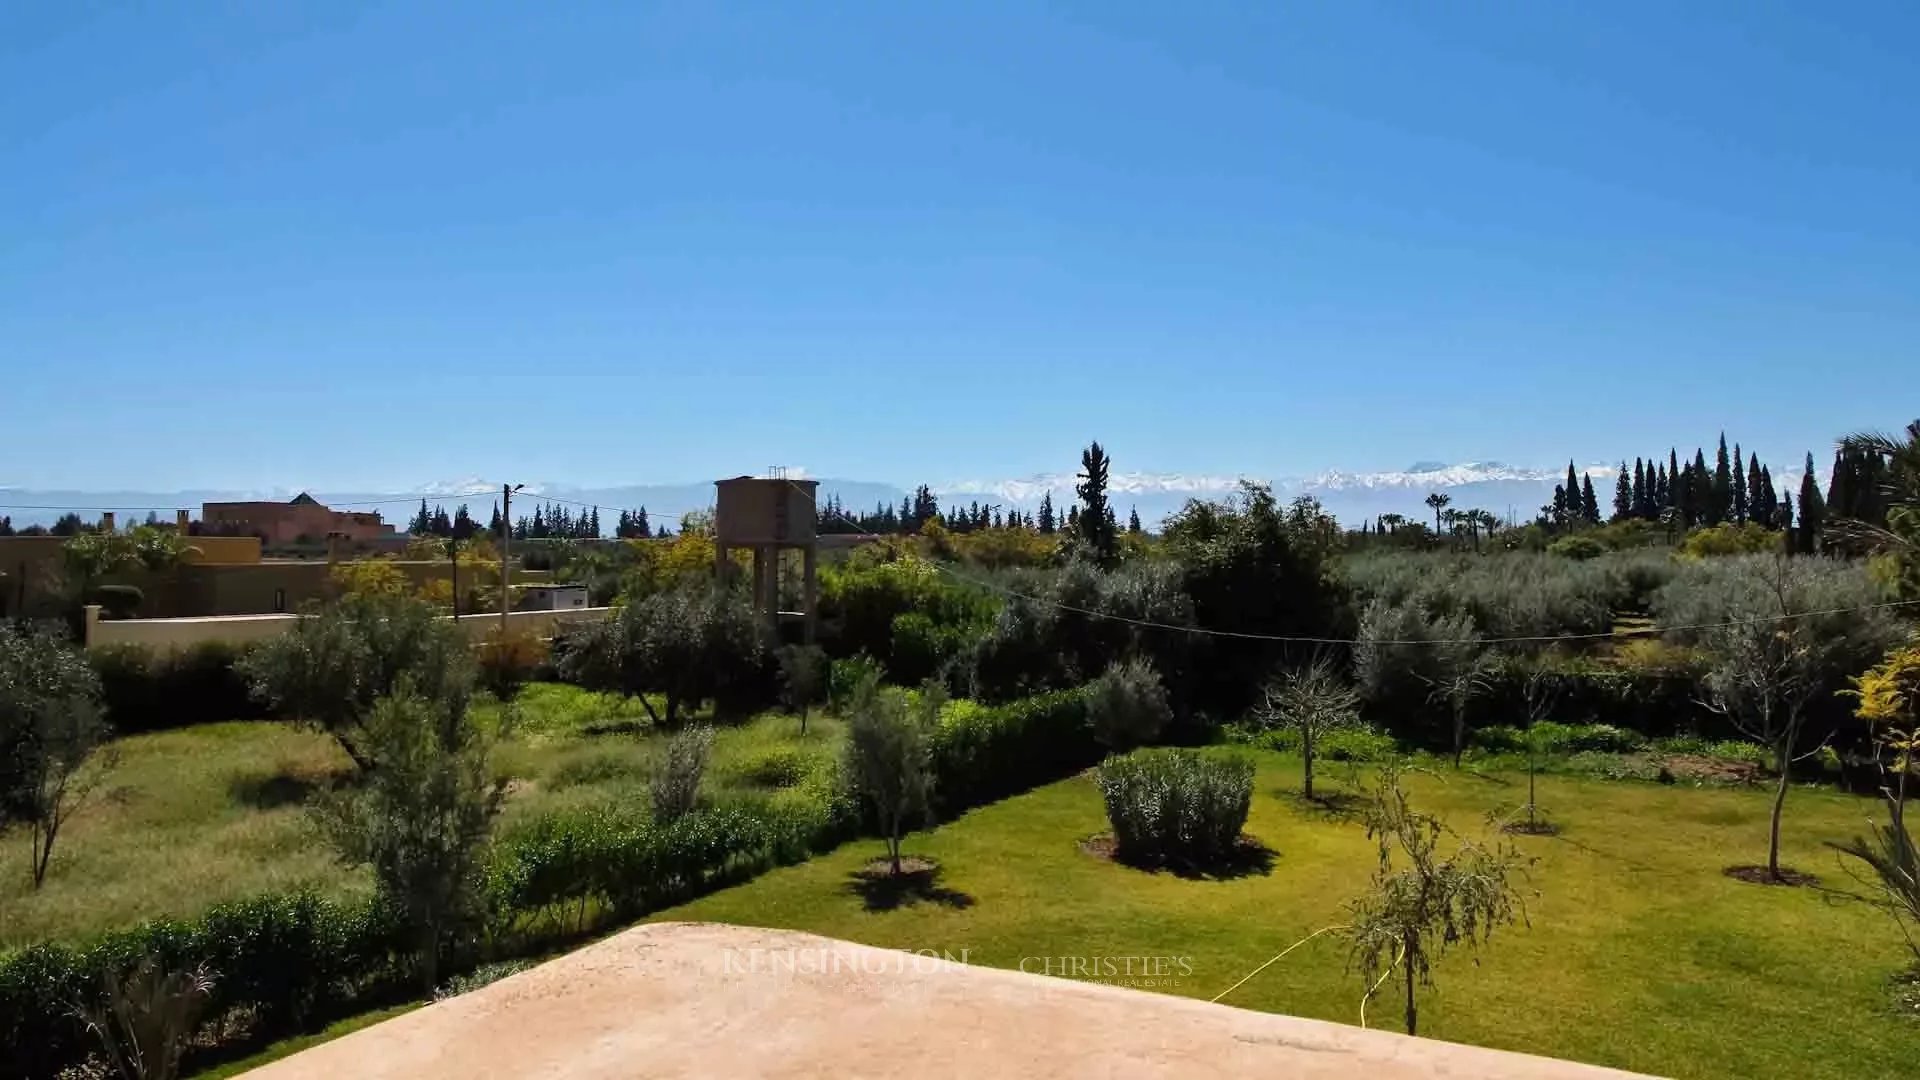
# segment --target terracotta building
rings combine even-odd
[[[340,535],[354,541],[368,541],[394,538],[398,535],[393,526],[384,523],[378,512],[345,512],[331,510],[304,492],[287,502],[220,502],[202,504],[201,526],[208,531],[258,534],[268,546],[323,542],[329,535]]]

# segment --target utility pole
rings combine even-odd
[[[500,634],[504,642],[508,631],[508,615],[510,608],[510,542],[513,525],[510,509],[511,495],[525,485],[508,485],[503,483],[502,500],[502,524],[500,542]]]

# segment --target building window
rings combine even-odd
[[[276,613],[283,613],[286,609],[286,592],[284,588],[276,588],[274,593],[272,610]]]

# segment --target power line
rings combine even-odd
[[[1789,621],[1794,619],[1907,607],[1920,604],[1920,600],[1899,601],[1711,623],[1575,634],[1432,639],[1352,639],[1298,635],[1276,635],[1188,626],[1134,618],[1071,605],[1032,595],[963,574],[942,562],[928,561],[936,570],[988,591],[1045,607],[1144,628],[1223,638],[1297,644],[1394,646],[1476,644],[1481,645],[1586,641],[1731,628],[1738,626]],[[845,514],[838,515],[852,522]]]

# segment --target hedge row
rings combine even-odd
[[[100,993],[107,972],[127,970],[144,954],[170,969],[205,965],[214,975],[214,995],[200,1033],[201,1045],[222,1042],[234,1050],[319,1027],[334,1018],[403,999],[414,991],[409,940],[400,923],[377,904],[330,901],[305,893],[264,897],[214,908],[197,920],[157,920],[78,946],[40,943],[0,959],[0,1080],[47,1078],[83,1061],[96,1045],[74,1014],[74,1004]],[[831,813],[745,804],[695,812],[667,826],[603,816],[582,815],[544,821],[497,843],[485,885],[489,922],[482,942],[457,959],[463,964],[541,951],[584,928],[584,920],[555,919],[558,910],[589,900],[593,916],[629,918],[688,899],[776,864],[797,861],[839,839]]]
[[[395,992],[404,977],[404,944],[397,922],[372,904],[332,902],[305,893],[253,899],[216,907],[196,920],[158,920],[81,945],[39,944],[0,958],[0,1046],[0,1077],[44,1078],[83,1061],[95,1043],[74,1014],[75,1004],[99,994],[107,971],[125,971],[144,954],[173,969],[205,963],[217,976],[207,1016],[214,1032],[244,1031],[246,1040],[266,1040],[305,1030]]]
[[[1083,688],[1042,694],[993,707],[963,700],[948,705],[933,743],[934,794],[942,813],[949,816],[1072,775],[1099,762],[1104,755],[1090,728]]]
[[[520,931],[538,934],[543,928],[571,932],[583,931],[590,916],[630,919],[692,898],[775,865],[790,864],[837,843],[849,832],[852,816],[833,807],[783,808],[746,803],[693,812],[664,825],[628,813],[589,812],[546,817],[501,839],[487,881],[488,906],[504,924],[521,919]],[[500,932],[511,935],[516,928],[503,924]]]

